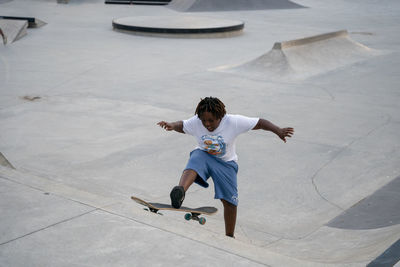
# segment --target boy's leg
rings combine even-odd
[[[221,199],[222,202],[224,206],[224,213],[225,227],[226,235],[234,238],[234,234],[236,221],[237,213],[237,206],[234,205],[223,199]]]
[[[186,169],[182,174],[179,184],[179,186],[183,186],[185,192],[187,191],[189,187],[193,184],[197,177],[197,172],[191,169]]]
[[[178,186],[175,186],[172,190],[170,194],[171,201],[171,205],[175,208],[180,208],[183,202],[185,197],[185,193],[188,189],[193,183],[196,179],[197,178],[197,174],[194,170],[188,169],[183,172]]]

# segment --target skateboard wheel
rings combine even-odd
[[[184,214],[186,215],[184,216],[186,220],[191,220],[192,216],[190,213],[186,213],[188,214]]]
[[[199,222],[202,226],[203,225],[206,223],[206,219],[202,217],[200,219],[199,217]]]

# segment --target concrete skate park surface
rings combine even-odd
[[[0,47],[0,151],[2,156],[0,170],[0,266],[341,266],[399,266],[400,120],[399,104],[400,72],[400,3],[396,1],[333,1],[301,0],[293,2],[306,8],[193,13],[179,12],[165,6],[105,5],[103,0],[70,0],[67,5],[45,0],[0,1],[1,15],[38,18],[49,23],[13,43]],[[252,131],[238,137],[239,172],[238,176],[239,204],[235,240],[224,236],[223,206],[214,196],[212,183],[207,190],[193,184],[186,196],[185,207],[214,206],[220,209],[216,215],[208,216],[204,227],[194,221],[186,222],[182,213],[166,212],[161,216],[146,211],[130,199],[131,194],[150,201],[168,202],[170,189],[176,185],[195,142],[193,137],[163,130],[155,124],[161,120],[174,121],[191,117],[201,97],[217,96],[227,105],[227,112],[266,118],[280,126],[293,126],[296,134],[285,144],[270,132]],[[230,38],[182,39],[129,35],[112,30],[112,20],[116,18],[142,16],[184,16],[189,15],[246,22],[242,35]],[[311,44],[274,51],[274,44],[337,32],[347,29],[347,35]],[[318,58],[328,62],[325,66]]]

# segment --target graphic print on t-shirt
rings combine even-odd
[[[220,157],[224,156],[226,152],[226,145],[222,136],[210,135],[203,135],[201,138],[202,142],[202,146],[203,150],[204,150],[210,154],[215,156]]]

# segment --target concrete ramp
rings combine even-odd
[[[171,0],[173,1],[167,6],[177,11],[186,12],[202,12],[225,11],[255,10],[274,9],[283,9],[304,8],[304,7],[288,0]]]
[[[274,79],[279,78],[298,79],[302,79],[337,69],[369,58],[380,53],[352,40],[346,30],[339,31],[295,40],[275,43],[272,49],[267,53],[249,62],[234,66],[221,66],[212,70],[217,71],[235,73],[259,79]]]
[[[18,20],[17,20],[0,19],[0,28],[2,31],[5,37],[5,39],[4,43],[12,43],[18,40],[27,34],[28,21]]]

